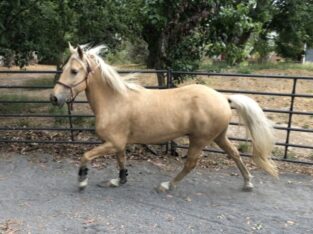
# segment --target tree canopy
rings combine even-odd
[[[293,59],[299,59],[303,53],[303,45],[313,46],[313,1],[281,0],[158,0],[111,0],[107,1],[95,0],[0,0],[0,55],[14,54],[15,61],[22,66],[26,64],[32,51],[38,51],[42,61],[57,64],[62,62],[63,54],[67,46],[67,42],[80,43],[106,44],[111,51],[119,47],[123,41],[129,41],[135,45],[141,46],[143,41],[147,44],[148,54],[146,64],[148,68],[165,68],[170,67],[174,69],[191,70],[197,69],[200,60],[204,55],[213,56],[223,55],[227,63],[234,64],[241,62],[252,52],[257,52],[262,56],[273,50],[285,57]],[[273,45],[269,46],[268,40],[273,40]]]

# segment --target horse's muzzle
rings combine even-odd
[[[52,105],[62,107],[64,105],[65,101],[65,99],[63,98],[57,97],[56,95],[52,94],[50,94],[50,103],[51,101]]]

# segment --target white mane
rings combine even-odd
[[[99,55],[102,50],[106,48],[106,46],[102,45],[99,46],[91,48],[87,48],[87,46],[82,46],[85,52],[87,59],[90,59],[91,55],[93,57],[94,61],[97,65],[101,72],[101,76],[104,81],[113,89],[117,92],[121,94],[125,94],[129,90],[135,90],[135,91],[140,89],[144,87],[137,84],[128,82],[120,76],[114,68],[106,63]],[[128,79],[135,76],[135,74],[132,74],[127,76]]]

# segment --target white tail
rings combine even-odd
[[[271,153],[274,146],[274,141],[273,128],[271,122],[267,118],[257,102],[247,96],[241,95],[232,95],[227,97],[230,103],[230,106],[235,108],[246,126],[249,130],[252,138],[253,150],[253,154],[252,158],[256,165],[263,169],[267,172],[273,176],[278,177],[278,172],[277,168],[275,164],[271,159]]]

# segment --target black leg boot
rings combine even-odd
[[[79,189],[82,190],[87,186],[88,182],[88,177],[87,179],[88,172],[88,168],[86,167],[80,167],[78,174]]]
[[[126,169],[121,169],[119,173],[120,183],[121,184],[125,184],[127,182],[128,170]]]

